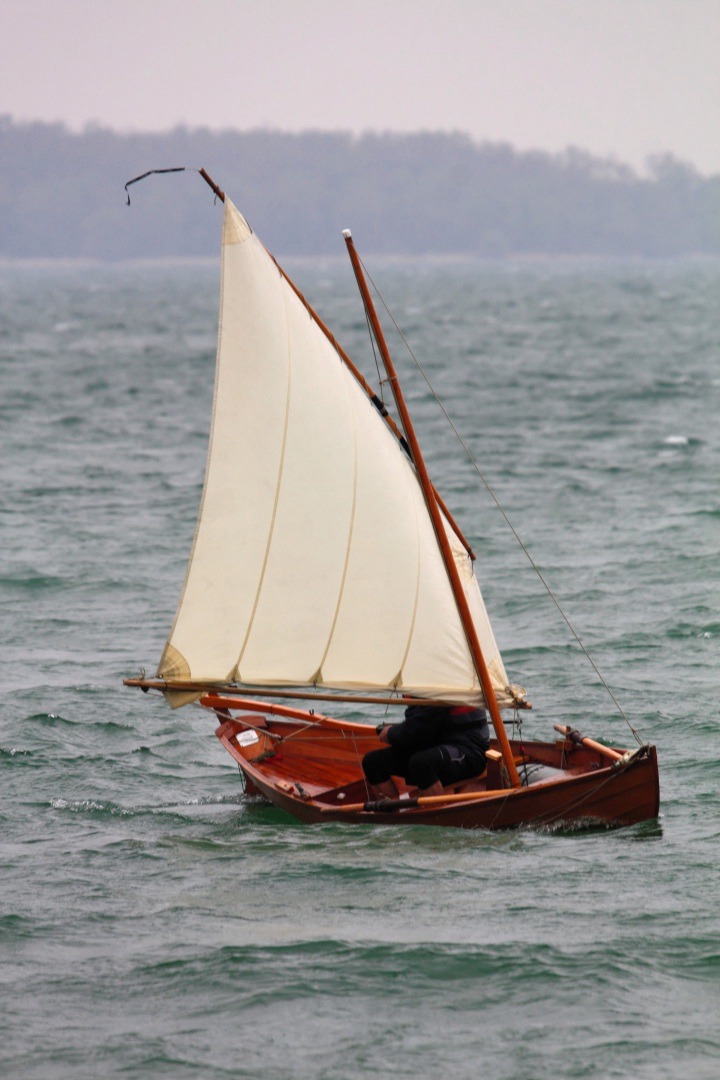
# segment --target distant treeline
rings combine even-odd
[[[122,134],[96,126],[75,135],[60,124],[22,123],[0,116],[0,257],[83,257],[114,259],[141,256],[191,256],[215,253],[218,218],[211,193],[195,173],[151,178],[131,189],[132,208],[125,206],[124,182],[148,169],[175,166],[204,167],[229,194],[272,252],[301,255],[341,253],[340,229],[351,226],[363,252],[396,254],[459,253],[490,257],[520,254],[654,256],[720,253],[720,175],[706,178],[668,154],[651,160],[649,176],[639,176],[629,167],[573,149],[555,155],[538,151],[520,152],[503,143],[476,143],[462,133],[364,134],[309,132],[294,135],[265,129],[245,132],[179,128],[161,134]]]

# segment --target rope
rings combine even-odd
[[[381,374],[374,336],[372,330],[367,308],[365,308],[366,323],[372,350],[378,378],[379,395],[383,405],[385,405],[384,392],[384,381]]]
[[[357,743],[357,733],[352,731],[352,739],[356,757],[365,789],[366,801],[369,801],[371,796],[369,784],[367,777],[362,767],[362,760],[360,757],[360,752]]]
[[[637,742],[642,746],[642,741],[633,725],[595,663],[532,556],[513,525],[490,484],[480,469],[470,450],[460,434],[418,360],[369,272],[361,260],[362,266],[378,297],[424,380],[432,396],[439,407],[472,466],[486,489],[546,591],[603,686]]]
[[[513,718],[511,722],[512,729],[511,740],[515,740],[519,743],[520,749],[523,759],[523,763],[518,769],[524,769],[524,776],[525,784],[527,787],[528,779],[527,767],[529,762],[529,757],[523,740],[522,725],[522,718],[517,708],[513,713]]]
[[[305,741],[316,742],[321,737],[325,736],[328,740],[341,738],[355,741],[359,740],[376,739],[374,728],[368,725],[368,733],[364,734],[324,728],[321,727],[322,721],[317,719],[311,726],[302,728],[281,737],[284,742],[292,740],[299,742]]]

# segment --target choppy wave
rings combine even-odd
[[[0,578],[4,690],[0,732],[4,988],[0,1059],[7,1080],[182,1079],[324,1080],[376,1076],[520,1080],[631,1077],[635,1080],[716,1080],[718,799],[717,710],[717,547],[720,381],[715,377],[719,273],[716,264],[503,264],[381,264],[377,276],[394,312],[410,312],[411,343],[473,454],[634,725],[659,747],[662,819],[626,829],[525,829],[506,834],[301,824],[243,792],[236,769],[213,735],[214,719],[122,687],[122,677],[156,661],[174,616],[202,484],[210,414],[217,277],[214,266],[162,265],[2,271],[0,361],[4,433],[3,568]],[[536,705],[522,726],[526,737],[551,738],[553,722],[568,722],[622,745],[629,732],[553,608],[490,500],[479,488],[398,345],[398,357],[434,478],[475,546],[484,594],[506,665]],[[376,378],[365,326],[338,266],[306,262],[297,267],[299,281],[369,378]]]

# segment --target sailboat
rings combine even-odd
[[[502,715],[530,707],[523,690],[508,680],[473,568],[474,552],[431,480],[351,233],[343,233],[370,325],[394,395],[397,420],[223,191],[200,169],[223,206],[219,334],[210,441],[202,498],[182,595],[155,677],[126,678],[125,685],[160,691],[174,708],[197,702],[217,718],[217,737],[242,771],[246,794],[263,797],[301,821],[497,828],[584,822],[627,825],[657,816],[659,804],[657,755],[654,746],[611,747],[560,724],[552,742],[509,738]],[[426,797],[397,778],[397,798],[378,797],[368,786],[361,765],[364,754],[383,745],[374,725],[331,715],[338,702],[353,702],[356,711],[370,706],[447,705],[485,708],[494,730],[484,772]]]

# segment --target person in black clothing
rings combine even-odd
[[[378,726],[378,735],[387,747],[367,753],[361,762],[366,779],[380,795],[397,799],[398,791],[392,776],[402,776],[409,785],[418,787],[422,796],[441,794],[444,786],[482,773],[485,768],[485,755],[490,743],[486,710],[463,706],[414,706],[407,707],[402,724]]]

